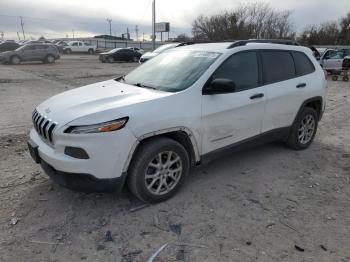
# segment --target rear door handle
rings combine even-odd
[[[297,85],[296,88],[302,88],[306,87],[306,83],[301,83]]]
[[[262,93],[258,93],[260,94],[255,94],[250,97],[250,99],[255,99],[264,97],[264,94]]]

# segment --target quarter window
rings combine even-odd
[[[315,67],[314,66],[308,57],[304,54],[300,52],[292,52],[293,58],[294,58],[296,73],[298,75],[304,75],[309,74],[315,71]]]
[[[236,90],[239,91],[245,90],[257,87],[259,79],[258,68],[258,64],[256,52],[242,52],[233,55],[225,61],[223,63],[215,72],[213,75],[213,79],[222,78],[229,79],[233,81],[236,86]]]
[[[281,51],[267,50],[267,51],[261,51],[263,70],[263,77],[264,83],[271,83],[275,82],[282,81],[295,77],[295,68],[293,59],[289,51]]]

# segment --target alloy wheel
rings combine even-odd
[[[182,161],[178,154],[173,151],[163,151],[165,152],[158,153],[149,163],[146,168],[145,179],[145,183],[147,190],[151,193],[155,195],[163,195],[173,190],[180,180],[182,173],[183,168]]]
[[[308,143],[312,140],[315,130],[316,125],[316,121],[313,115],[309,114],[305,115],[300,124],[298,131],[298,139],[300,143],[304,145]]]

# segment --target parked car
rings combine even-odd
[[[144,52],[144,50],[140,48],[134,47],[129,47],[127,48],[131,49],[136,52],[140,53],[142,55]]]
[[[327,72],[332,73],[336,71],[340,71],[342,68],[342,66],[344,58],[350,58],[350,49],[345,49],[337,50],[333,49],[329,49],[324,52],[319,61],[321,65]]]
[[[99,56],[99,60],[104,63],[105,62],[114,63],[112,62],[119,61],[132,61],[136,62],[140,59],[141,55],[140,53],[128,48],[115,48],[117,49],[113,49],[107,52],[101,53]]]
[[[29,44],[22,46],[15,50],[0,53],[0,62],[5,63],[18,64],[22,62],[31,61],[42,61],[45,63],[54,63],[60,56],[58,50],[54,45],[50,44]]]
[[[172,43],[170,44],[166,44],[162,45],[156,49],[152,52],[147,52],[141,56],[140,60],[138,61],[141,63],[143,63],[153,58],[163,52],[169,49],[177,47],[183,45],[182,43]]]
[[[325,75],[310,49],[305,47],[248,41],[238,41],[230,43],[195,44],[169,50],[141,65],[125,76],[75,89],[56,95],[37,106],[32,115],[34,128],[30,131],[29,150],[35,162],[40,164],[47,174],[56,182],[68,188],[89,191],[121,190],[126,183],[133,194],[143,201],[152,203],[165,200],[173,196],[184,183],[191,166],[206,162],[213,158],[245,146],[277,140],[284,141],[291,149],[300,150],[308,148],[314,138],[325,107]]]
[[[0,44],[0,52],[9,51],[11,51],[16,49],[21,46],[17,43],[13,42],[4,42]]]
[[[57,47],[60,53],[63,53],[64,51],[64,47],[68,46],[68,45],[67,43],[63,41],[58,41],[60,42],[56,42],[55,46]]]
[[[96,51],[96,46],[80,41],[70,41],[72,42],[68,42],[68,45],[63,47],[63,51],[68,54],[75,52],[85,53],[94,54]]]

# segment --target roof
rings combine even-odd
[[[229,52],[237,48],[244,49],[271,49],[292,50],[301,51],[305,52],[305,50],[310,50],[308,48],[294,44],[292,44],[296,42],[292,42],[284,41],[289,44],[283,44],[284,40],[275,43],[274,40],[268,41],[270,40],[239,40],[241,41],[223,42],[201,43],[190,43],[180,47],[176,47],[182,49],[203,51],[212,52],[220,52],[222,53]]]

